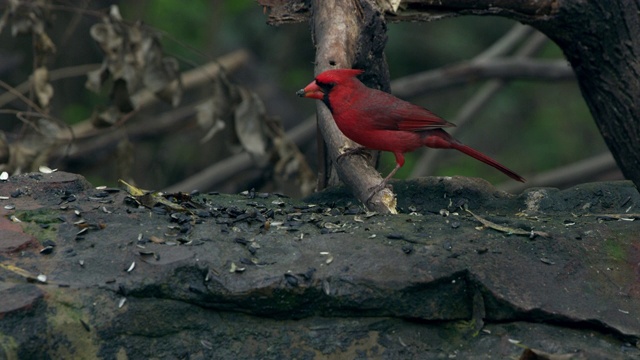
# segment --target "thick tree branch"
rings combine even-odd
[[[353,0],[313,0],[312,4],[314,13],[312,24],[313,37],[316,45],[316,74],[332,68],[360,68],[368,70],[363,79],[370,86],[377,84],[379,88],[388,89],[388,74],[382,52],[386,38],[384,24],[367,1]],[[335,161],[344,145],[355,148],[355,144],[344,137],[335,124],[329,111],[324,104],[318,102],[318,124],[335,169],[339,177],[363,203],[370,197],[372,188],[378,185],[382,180],[379,173],[360,156],[346,156],[339,162]],[[366,205],[369,209],[384,213],[395,213],[395,196],[390,190],[384,189],[374,195]],[[369,30],[370,37],[364,35],[365,28]],[[381,73],[383,78],[378,77]]]
[[[558,11],[560,0],[403,0],[395,13],[384,6],[383,0],[371,0],[372,3],[379,4],[380,9],[385,9],[385,15],[388,21],[430,21],[443,18],[464,15],[498,15],[520,20],[532,20],[552,16]],[[271,25],[277,25],[307,21],[311,15],[311,8],[307,0],[258,0],[268,14],[267,22]]]

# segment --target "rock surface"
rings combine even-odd
[[[631,220],[639,218],[640,195],[630,182],[584,184],[564,191],[546,188],[530,189],[517,197],[498,191],[482,180],[463,178],[432,178],[394,183],[402,214],[394,216],[369,215],[340,188],[321,193],[301,202],[271,194],[195,194],[178,198],[187,212],[152,206],[156,197],[131,198],[124,190],[94,188],[79,175],[58,172],[50,174],[24,174],[0,183],[0,205],[0,359],[52,358],[165,359],[255,358],[436,359],[493,359],[561,355],[568,359],[631,359],[640,357],[640,223]]]

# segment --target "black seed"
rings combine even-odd
[[[252,259],[244,258],[240,258],[239,261],[241,264],[248,265],[256,265],[250,260]]]
[[[392,233],[385,236],[389,239],[394,240],[399,240],[404,239],[404,235],[403,235],[399,233]]]
[[[414,250],[413,245],[410,244],[406,244],[402,246],[402,251],[406,254],[411,254],[413,251]]]
[[[90,332],[90,327],[86,322],[81,319],[80,320],[80,321],[84,329],[88,332]]]
[[[313,277],[315,272],[316,272],[316,268],[311,267],[304,273],[300,274],[306,281],[310,281]]]
[[[292,287],[297,287],[299,284],[298,278],[294,275],[287,273],[284,274],[285,279],[289,285],[294,286]]]
[[[247,245],[250,241],[247,240],[241,237],[239,237],[234,239],[235,242],[243,245]]]
[[[48,246],[55,247],[56,245],[56,243],[52,240],[48,239],[43,242],[43,246]]]
[[[100,191],[95,193],[91,196],[98,198],[104,198],[110,196],[110,195],[111,194],[106,191]]]
[[[54,247],[52,246],[47,246],[40,250],[40,253],[44,255],[51,254],[53,251]]]
[[[212,216],[212,214],[210,211],[206,210],[197,210],[193,213],[198,216],[202,218],[207,218]]]

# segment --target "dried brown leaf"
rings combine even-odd
[[[53,96],[54,92],[53,88],[49,82],[48,71],[46,67],[40,67],[35,69],[33,75],[33,85],[36,96],[40,105],[44,108],[48,107],[50,101]]]
[[[154,93],[158,98],[175,106],[179,104],[182,94],[182,85],[179,72],[179,64],[175,59],[164,56],[158,34],[140,23],[130,25],[123,22],[117,6],[113,5],[111,9],[109,16],[105,17],[102,23],[96,24],[90,29],[90,34],[103,51],[104,57],[102,67],[87,74],[88,78],[85,85],[90,91],[98,92],[107,79],[112,78],[114,82],[114,87],[111,92],[118,108],[125,113],[134,109],[131,96],[142,89],[146,89]]]
[[[199,126],[208,131],[206,134],[201,140],[202,143],[209,141],[214,135],[226,127],[224,120],[217,116],[216,110],[217,110],[215,105],[216,101],[212,98],[196,106],[196,116]]]
[[[236,135],[244,149],[252,155],[258,157],[263,157],[267,155],[267,151],[268,141],[266,133],[265,118],[265,110],[264,105],[258,95],[250,91],[243,88],[239,88],[241,97],[241,101],[235,109],[234,115]]]

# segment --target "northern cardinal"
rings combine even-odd
[[[340,131],[348,138],[366,148],[391,152],[395,155],[396,166],[384,179],[377,188],[376,192],[385,187],[387,182],[405,162],[404,153],[413,151],[423,146],[434,148],[455,149],[495,168],[517,181],[524,182],[524,178],[487,156],[474,149],[462,144],[441,128],[456,126],[444,120],[425,108],[407,102],[385,92],[367,87],[355,77],[364,70],[348,69],[337,69],[326,71],[318,75],[313,82],[297,92],[297,96],[321,100],[329,109]]]

